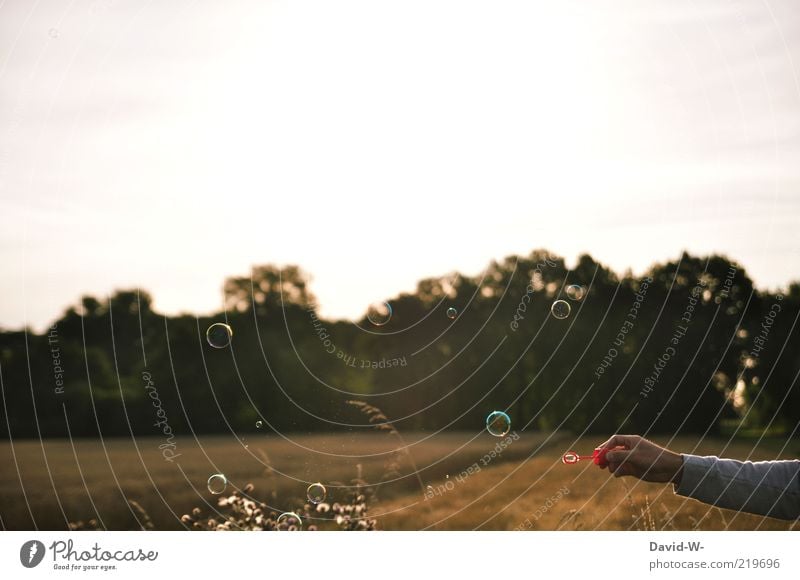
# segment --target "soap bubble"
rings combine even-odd
[[[582,286],[573,284],[574,285],[569,285],[566,289],[566,294],[568,298],[574,301],[581,301],[585,294],[585,290]]]
[[[551,307],[551,312],[554,317],[558,319],[564,319],[568,317],[571,311],[571,307],[567,301],[561,300],[556,300]]]
[[[211,494],[216,495],[220,494],[224,492],[227,486],[227,480],[224,474],[217,473],[209,477],[207,484],[208,489]]]
[[[457,317],[458,313],[456,309],[453,307],[451,307],[447,309],[446,314],[449,319],[453,320]]]
[[[207,329],[206,336],[208,343],[215,348],[225,348],[230,344],[233,334],[233,330],[229,325],[222,323],[214,323]]]
[[[278,517],[277,524],[279,530],[292,531],[297,531],[302,529],[302,519],[294,512],[285,512]]]
[[[307,497],[309,501],[313,504],[317,504],[325,500],[326,495],[327,491],[325,487],[322,483],[317,482],[309,485],[307,489]]]
[[[384,302],[376,302],[370,305],[367,311],[367,318],[374,326],[382,326],[388,323],[393,313],[391,305],[387,302]]]
[[[494,411],[486,418],[486,427],[490,434],[497,437],[504,437],[510,430],[511,422],[510,418],[506,413],[499,411]]]

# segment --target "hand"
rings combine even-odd
[[[625,475],[630,475],[647,482],[671,482],[679,485],[683,467],[683,460],[682,456],[645,439],[637,435],[615,435],[599,447],[603,449],[609,449],[605,456],[609,470],[616,478]]]

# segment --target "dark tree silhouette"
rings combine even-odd
[[[3,437],[67,436],[96,436],[157,434],[151,382],[176,434],[253,430],[258,419],[272,429],[306,431],[374,428],[345,401],[366,396],[402,430],[480,429],[489,411],[508,408],[515,428],[599,432],[617,431],[714,433],[721,429],[793,431],[800,421],[798,317],[800,313],[800,285],[794,284],[780,294],[758,291],[741,266],[723,256],[697,257],[684,253],[677,260],[655,265],[643,275],[617,274],[587,255],[581,255],[571,271],[562,258],[538,249],[525,257],[512,256],[491,263],[480,276],[468,277],[455,273],[419,281],[415,292],[390,298],[394,313],[389,324],[376,328],[365,317],[355,323],[321,319],[309,287],[310,279],[299,267],[256,266],[248,277],[231,277],[224,282],[224,311],[209,317],[165,316],[153,311],[151,295],[140,289],[121,290],[108,298],[84,297],[42,334],[12,330],[0,333],[3,411],[0,415]],[[214,349],[205,340],[206,327],[221,320],[231,325],[235,332],[229,348]],[[564,321],[552,317],[550,307],[556,299],[568,300],[573,311]],[[580,302],[567,297],[566,286],[580,284],[587,292]],[[447,308],[457,309],[456,318],[446,316]]]

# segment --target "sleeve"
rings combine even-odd
[[[675,494],[692,498],[719,507],[789,520],[800,519],[800,460],[745,462],[711,456],[706,457],[683,454],[683,470],[680,482],[675,488]]]

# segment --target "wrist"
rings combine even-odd
[[[683,472],[683,468],[684,460],[683,455],[671,452],[672,455],[671,460],[672,465],[671,470],[672,474],[669,481],[676,487],[680,485]]]

